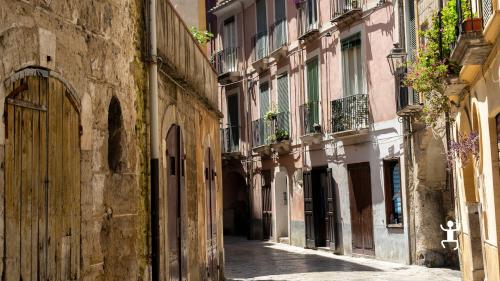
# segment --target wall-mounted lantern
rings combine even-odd
[[[395,76],[404,73],[406,68],[407,53],[403,50],[405,49],[399,47],[399,43],[394,43],[394,48],[392,48],[387,58],[390,68],[391,74]]]

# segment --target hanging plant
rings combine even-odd
[[[408,64],[408,70],[405,80],[405,84],[424,96],[424,105],[422,119],[426,124],[435,127],[443,114],[450,111],[450,103],[448,98],[444,93],[444,88],[443,83],[449,74],[458,72],[458,68],[447,59],[450,55],[451,51],[450,47],[456,38],[455,33],[455,24],[458,18],[456,12],[455,5],[455,1],[449,1],[446,6],[442,11],[442,29],[439,28],[439,18],[436,13],[432,18],[432,25],[429,29],[419,32],[419,36],[425,41],[425,46],[419,49],[416,59]],[[442,53],[443,59],[440,58],[440,52]]]
[[[453,167],[456,161],[460,160],[460,163],[464,166],[470,161],[471,157],[476,160],[479,158],[479,134],[476,132],[471,132],[467,135],[461,134],[460,133],[457,141],[450,140],[449,145],[449,149],[447,153],[447,160],[449,168]]]
[[[273,105],[272,105],[270,110],[265,113],[264,115],[264,119],[267,121],[272,121],[276,120],[278,115],[278,111],[277,111],[275,106]]]

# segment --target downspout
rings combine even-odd
[[[157,49],[156,26],[156,0],[149,0],[149,59],[148,63],[150,114],[150,147],[151,191],[150,199],[151,217],[151,251],[152,281],[159,281],[159,273],[160,269],[159,256],[159,173],[159,152],[158,129],[158,91],[157,68]]]

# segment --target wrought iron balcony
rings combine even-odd
[[[300,106],[299,108],[301,119],[301,134],[306,135],[316,133],[321,133],[321,127],[319,119],[320,103],[319,101],[312,101],[307,103]]]
[[[212,62],[219,76],[219,82],[223,79],[229,78],[229,80],[237,79],[238,74],[238,59],[239,47],[232,47],[216,52],[212,58]]]
[[[456,6],[458,19],[457,22],[456,35],[457,39],[455,43],[452,47],[451,60],[461,65],[480,65],[484,63],[489,54],[492,49],[492,44],[485,40],[483,33],[484,25],[493,14],[492,0],[465,0],[467,4],[463,5],[462,0],[456,0],[457,4]]]
[[[271,140],[271,139],[268,137],[272,135],[271,126],[271,122],[264,119],[265,118],[261,118],[253,121],[252,122],[253,145],[254,148],[269,144]]]
[[[304,1],[297,3],[298,7],[298,28],[299,40],[305,40],[314,38],[319,35],[318,14],[317,9],[317,5],[316,0],[304,0]]]
[[[357,20],[361,19],[362,13],[362,8],[360,0],[331,0],[331,16],[332,22],[338,25],[343,26],[349,25]]]
[[[222,128],[221,131],[221,149],[223,154],[232,154],[239,153],[239,139],[240,141],[239,132],[239,126],[232,126],[228,125],[226,128]]]
[[[274,24],[270,26],[270,46],[271,56],[277,58],[286,55],[287,49],[287,22],[286,18],[277,20]]]
[[[397,116],[408,116],[420,112],[422,108],[420,101],[419,94],[411,88],[403,86],[399,88],[399,92],[397,94]]]
[[[261,71],[266,69],[268,65],[269,45],[268,39],[268,35],[267,31],[263,31],[252,36],[251,40],[253,48],[253,60],[252,65],[257,71]]]
[[[338,133],[348,131],[356,131],[362,129],[368,128],[369,124],[369,114],[368,95],[364,94],[356,94],[358,95],[353,95],[343,98],[331,101],[332,117],[332,133]]]

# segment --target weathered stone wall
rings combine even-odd
[[[145,69],[145,47],[144,0],[112,1],[34,1],[0,0],[0,97],[4,100],[8,94],[3,82],[25,67],[43,68],[65,81],[74,91],[81,106],[80,118],[81,130],[81,257],[80,280],[148,280],[149,201],[147,92],[147,75]],[[183,252],[187,257],[188,280],[203,280],[206,276],[206,250],[205,199],[206,191],[203,173],[206,148],[211,147],[215,158],[217,177],[218,259],[221,273],[223,268],[222,239],[222,192],[219,129],[220,114],[217,110],[216,76],[209,62],[171,6],[164,1],[159,1],[158,12],[160,68],[160,115],[163,152],[166,131],[173,122],[180,125],[184,135],[186,159],[186,182],[183,200]],[[120,136],[110,143],[108,111],[112,97],[116,97],[122,114],[118,118]],[[5,124],[0,122],[0,162],[4,162]],[[5,222],[0,219],[0,256],[4,253],[5,241],[3,235]],[[4,193],[3,165],[0,166],[0,198]],[[121,154],[110,167],[108,151]],[[166,274],[164,248],[162,244],[162,274]],[[161,158],[162,167],[165,168],[166,158]],[[166,189],[162,174],[162,193]],[[0,262],[0,277],[5,265]],[[3,101],[0,105],[0,114],[3,114]],[[168,208],[162,200],[162,211]],[[0,213],[5,209],[0,204]]]
[[[25,67],[43,67],[55,72],[74,88],[81,104],[81,175],[82,249],[81,280],[143,280],[146,270],[147,245],[144,225],[147,219],[146,209],[141,203],[148,194],[143,192],[146,174],[143,151],[145,136],[143,111],[136,108],[144,104],[145,78],[140,49],[142,37],[142,2],[137,0],[117,1],[26,1],[0,0],[0,81],[7,79],[15,72]],[[108,107],[112,96],[118,97],[123,115],[123,137],[120,145],[125,156],[123,168],[117,173],[112,173],[107,164],[108,138]],[[1,100],[8,94],[2,84],[0,91]],[[2,122],[0,144],[4,144],[4,126]]]

